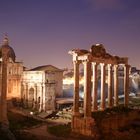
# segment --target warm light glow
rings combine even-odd
[[[69,78],[64,78],[63,80],[63,84],[66,85],[70,85],[74,84],[74,77],[67,77]],[[84,84],[84,77],[80,77],[82,78],[79,78],[79,84],[82,85]]]
[[[66,85],[70,85],[74,84],[74,77],[67,77],[69,78],[64,78],[63,80],[63,84]],[[80,77],[79,79],[79,83],[80,85],[84,85],[84,77]],[[106,78],[105,83],[107,83],[108,82],[107,75]],[[93,81],[93,77],[91,77],[91,81]]]
[[[69,78],[64,78],[63,81],[64,86],[65,85],[69,85],[74,84],[74,77],[67,77]]]

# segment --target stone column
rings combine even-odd
[[[113,101],[112,90],[112,73],[113,75],[112,70],[112,65],[110,64],[108,64],[108,107],[111,108],[112,106]]]
[[[93,74],[93,82],[92,86],[93,84],[92,89],[92,93],[93,91],[92,96],[92,111],[97,111],[98,110],[97,99],[98,101],[97,96],[98,82],[98,81],[97,77],[98,79],[97,74],[97,68],[98,64],[94,62],[92,62]]]
[[[74,68],[74,95],[73,110],[73,115],[75,116],[79,115],[79,63],[76,61],[73,62]]]
[[[105,64],[103,63],[99,64],[101,65],[101,104],[100,109],[103,110],[105,109]]]
[[[43,90],[44,86],[43,88],[43,83],[41,83],[41,92],[40,103],[40,107],[39,112],[43,111]]]
[[[129,100],[129,70],[130,66],[129,65],[125,65],[124,68],[124,105],[127,106],[128,106]]]
[[[87,117],[91,117],[91,63],[89,61],[85,61],[84,63],[83,61],[84,67],[84,117],[86,118]]]
[[[5,48],[3,48],[2,57],[2,81],[1,90],[0,105],[0,122],[2,126],[9,126],[9,123],[7,115],[7,99],[6,101],[7,93],[7,76],[8,78],[7,73],[8,58],[9,60],[8,56],[8,52],[9,50]]]
[[[118,65],[114,65],[114,106],[117,106],[118,104]]]
[[[28,108],[28,83],[26,83],[26,96],[25,94],[26,98],[25,96],[26,103],[26,107]]]
[[[38,98],[37,93],[37,83],[35,86],[35,109],[37,109],[37,101],[38,103],[37,96]]]

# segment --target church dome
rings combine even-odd
[[[9,41],[7,36],[6,35],[3,41],[3,43],[0,47],[0,58],[2,58],[2,54],[5,53],[7,53],[8,57],[12,59],[12,61],[16,62],[15,61],[15,57],[16,59],[15,53],[12,47],[9,46]]]

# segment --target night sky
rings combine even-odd
[[[14,49],[18,60],[22,60],[27,67],[32,68],[36,66],[43,65],[51,64],[60,68],[72,67],[72,59],[68,52],[70,50],[76,48],[89,49],[92,44],[100,43],[104,44],[105,47],[108,52],[114,55],[125,56],[129,56],[129,61],[131,65],[140,68],[140,0],[0,0],[0,41],[2,42],[4,33],[8,34],[10,42],[10,46]]]

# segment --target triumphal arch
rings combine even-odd
[[[95,122],[91,115],[93,111],[101,110],[105,110],[106,107],[110,108],[114,106],[118,106],[119,102],[118,93],[119,80],[118,79],[118,71],[119,67],[123,67],[123,84],[124,102],[124,106],[128,106],[129,94],[129,70],[130,66],[128,64],[128,59],[129,58],[125,57],[114,56],[107,53],[103,45],[101,44],[95,44],[97,45],[92,45],[91,49],[89,51],[87,50],[74,49],[68,52],[71,54],[73,58],[74,72],[74,99],[73,110],[72,125],[72,129],[75,133],[76,132],[86,135],[90,135],[88,136],[94,135]],[[82,116],[79,110],[79,65],[81,64],[83,65],[84,73],[84,95],[83,112]],[[101,86],[100,93],[100,104],[98,104],[97,100],[98,80],[98,76],[100,73],[100,82]],[[105,95],[105,85],[107,82],[107,95]]]

